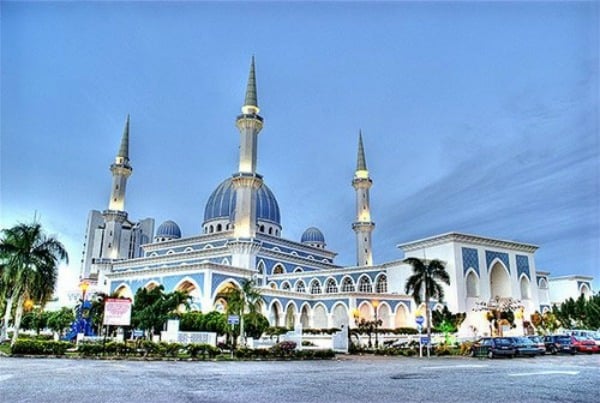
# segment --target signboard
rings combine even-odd
[[[107,298],[105,301],[103,325],[126,326],[130,326],[131,314],[131,307],[132,303],[130,299],[125,299]]]
[[[424,317],[422,316],[417,316],[415,317],[415,321],[418,325],[422,325],[424,322]]]
[[[228,318],[228,324],[235,325],[235,324],[239,324],[239,319],[240,319],[238,315],[229,315]]]
[[[421,340],[421,344],[429,344],[429,338],[425,336],[422,336],[420,342]]]

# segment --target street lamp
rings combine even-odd
[[[89,287],[89,283],[84,281],[80,283],[79,288],[81,289],[82,293],[82,302],[86,300],[85,299],[86,292]]]
[[[375,329],[375,348],[378,348],[378,311],[379,301],[377,300],[373,300],[372,303],[374,309]]]

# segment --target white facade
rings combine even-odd
[[[578,299],[581,294],[588,298],[593,294],[592,284],[593,278],[588,276],[570,275],[572,276],[565,276],[549,278],[549,295],[551,304],[559,304],[569,298]]]

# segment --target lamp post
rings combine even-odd
[[[378,300],[374,300],[372,303],[374,309],[375,329],[375,347],[377,350],[378,346],[378,310],[379,302]]]
[[[86,292],[89,287],[89,283],[84,281],[80,283],[79,288],[81,289],[82,293],[82,302],[86,300],[85,299]]]

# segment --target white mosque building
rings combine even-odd
[[[423,312],[404,291],[406,281],[413,269],[399,260],[375,264],[373,258],[371,236],[375,226],[371,218],[369,195],[372,180],[368,171],[362,137],[359,132],[357,165],[352,182],[356,199],[356,218],[352,226],[356,236],[356,266],[340,266],[335,263],[336,253],[328,249],[323,233],[313,226],[305,230],[300,240],[284,239],[279,204],[257,168],[258,136],[264,124],[257,101],[254,58],[251,64],[244,104],[236,121],[240,136],[238,172],[221,182],[208,198],[200,233],[184,237],[175,221],[166,221],[154,232],[154,220],[149,218],[136,222],[130,221],[125,205],[127,179],[132,173],[129,157],[129,116],[115,161],[111,166],[112,188],[107,210],[89,213],[82,263],[81,279],[90,283],[98,290],[133,297],[139,288],[163,285],[166,291],[187,291],[192,298],[192,308],[205,312],[222,309],[226,303],[222,296],[227,289],[240,286],[245,280],[254,279],[263,294],[262,312],[274,326],[314,328],[353,327],[356,317],[372,319],[376,316],[383,321],[382,328],[415,327],[415,315]],[[458,233],[448,233],[399,245],[405,256],[443,260],[450,275],[451,285],[445,288],[445,303],[452,312],[467,312],[467,318],[460,331],[467,336],[474,328],[485,329],[489,326],[481,313],[474,310],[479,302],[488,301],[496,296],[517,299],[523,304],[525,317],[537,310],[544,311],[550,308],[553,283],[548,272],[537,271],[535,260],[536,245]],[[561,280],[573,287],[573,293],[592,294],[592,278],[572,276]]]

